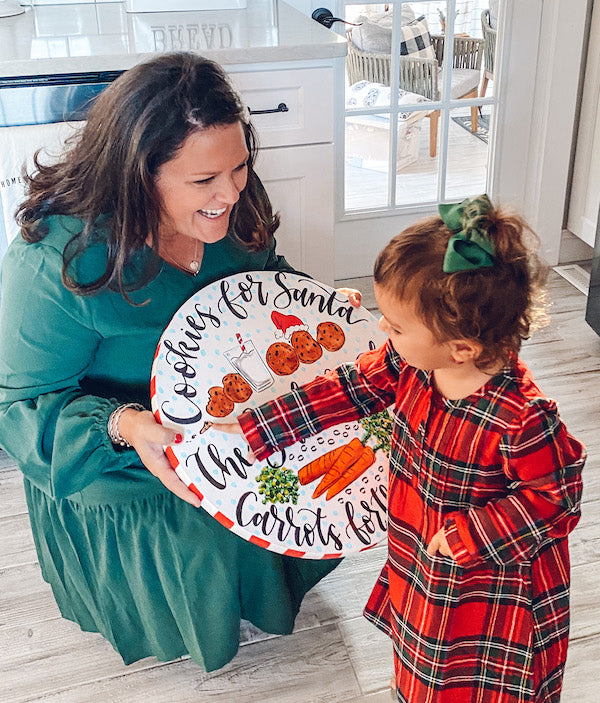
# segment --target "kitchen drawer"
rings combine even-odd
[[[233,83],[241,93],[245,102],[252,112],[252,121],[259,135],[259,144],[262,148],[304,144],[333,142],[333,70],[329,68],[308,68],[300,69],[230,73]],[[285,105],[287,111],[278,111],[279,105]]]

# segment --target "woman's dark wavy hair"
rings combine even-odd
[[[536,254],[537,238],[520,216],[494,208],[479,222],[487,231],[496,248],[495,263],[492,267],[447,274],[443,272],[443,260],[451,233],[438,215],[422,219],[393,238],[377,257],[374,269],[374,281],[399,300],[412,303],[417,313],[439,340],[466,339],[479,342],[484,349],[475,364],[482,369],[497,362],[507,363],[519,350],[523,339],[529,336],[531,327],[546,322],[542,288],[548,271]]]
[[[224,71],[218,64],[192,53],[176,52],[162,55],[125,71],[99,95],[90,109],[83,128],[68,140],[68,150],[58,164],[42,165],[36,155],[34,175],[26,176],[27,196],[16,213],[23,237],[28,242],[38,242],[48,234],[42,218],[54,214],[72,215],[84,220],[84,229],[74,235],[65,249],[62,276],[65,286],[79,294],[91,294],[106,288],[118,290],[128,299],[126,291],[142,287],[156,272],[158,258],[132,286],[124,282],[124,268],[132,255],[141,249],[148,235],[157,243],[160,209],[155,181],[159,168],[174,157],[183,142],[192,132],[239,122],[243,125],[249,156],[247,184],[232,212],[230,228],[248,250],[266,249],[279,223],[279,216],[273,213],[269,198],[253,169],[257,148],[256,134],[248,119],[248,112]],[[93,242],[98,216],[109,214],[106,270],[98,279],[84,284],[76,281],[70,273],[70,264]]]

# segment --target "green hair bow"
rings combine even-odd
[[[455,204],[439,204],[439,213],[445,225],[453,234],[448,243],[443,264],[443,270],[446,274],[494,266],[496,250],[490,238],[486,227],[481,225],[487,214],[494,207],[486,194],[474,197]]]

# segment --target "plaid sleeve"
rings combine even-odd
[[[342,364],[328,373],[317,377],[312,381],[252,410],[246,411],[238,418],[245,436],[258,459],[264,459],[279,448],[292,444],[300,439],[316,434],[331,426],[375,414],[390,406],[395,398],[401,360],[389,343],[377,349],[360,355],[354,363]]]
[[[582,485],[581,473],[586,457],[583,445],[569,434],[560,419],[554,401],[538,398],[528,405],[523,416],[503,437],[499,446],[505,472],[511,483],[507,497],[492,501],[484,506],[452,514],[445,522],[445,534],[454,556],[459,563],[465,566],[482,560],[493,561],[500,564],[530,560],[542,546],[571,532],[579,520]]]

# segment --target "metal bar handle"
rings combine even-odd
[[[259,110],[254,110],[250,109],[250,115],[267,114],[280,113],[284,113],[290,111],[286,104],[282,102],[276,107],[278,108]]]

